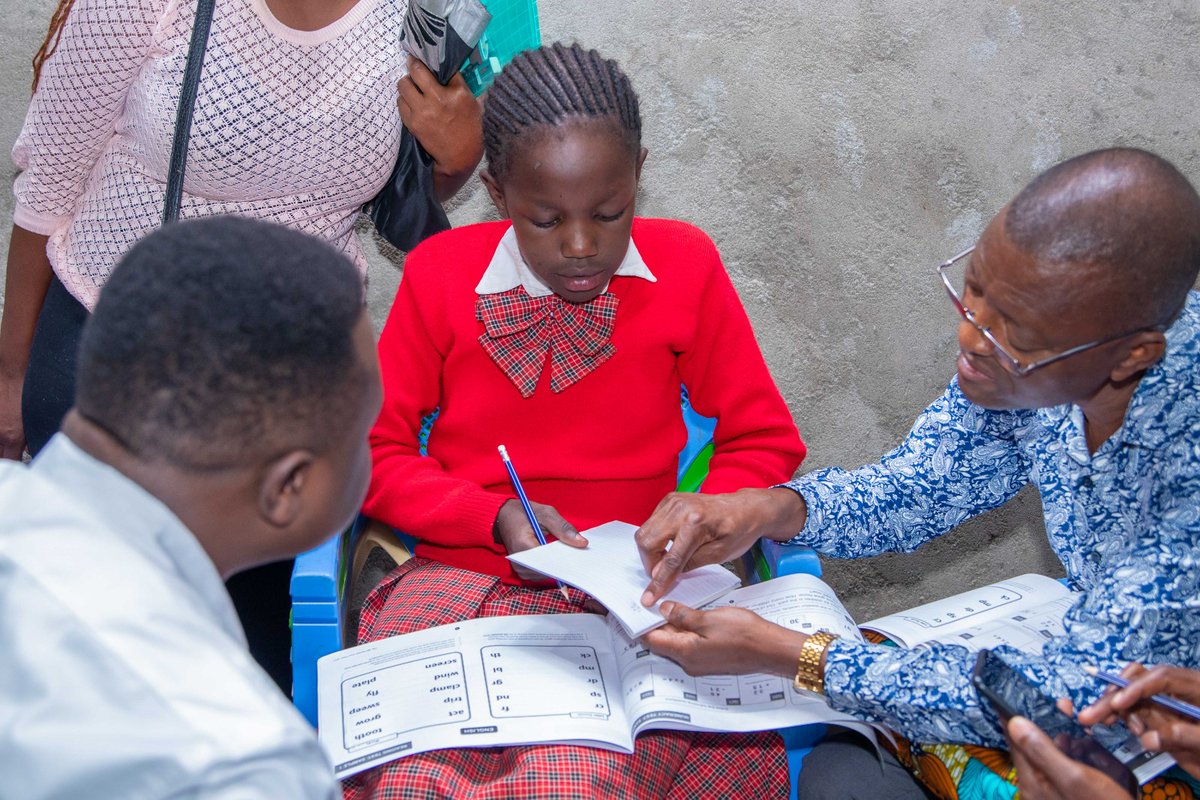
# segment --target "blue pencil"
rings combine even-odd
[[[539,543],[543,545],[547,544],[546,538],[534,513],[518,476],[509,457],[505,445],[498,445],[498,450],[523,509]],[[556,582],[565,600],[570,601],[565,584],[560,581]]]
[[[1160,694],[1156,694],[1147,699],[1154,703],[1191,719],[1200,721],[1200,708],[1184,701]],[[1129,686],[1129,681],[1117,675],[1102,671],[1091,665],[1083,667],[1085,671],[1097,678],[1112,685],[1123,688]]]

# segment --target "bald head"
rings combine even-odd
[[[1112,324],[1129,328],[1162,324],[1182,305],[1200,270],[1200,197],[1185,177],[1163,158],[1138,149],[1116,148],[1090,152],[1059,164],[1034,179],[1010,204],[1005,219],[1005,232],[1016,246],[1045,266],[1071,271],[1076,278],[1092,282],[1094,291],[1106,294],[1121,317]]]

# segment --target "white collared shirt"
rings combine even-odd
[[[312,730],[249,655],[238,619],[218,572],[195,538],[166,506],[117,471],[89,456],[60,432],[30,466],[0,461],[0,730],[0,798],[340,798],[329,764]]]
[[[527,264],[520,253],[514,228],[510,226],[501,239],[489,264],[475,289],[477,294],[482,295],[502,293],[521,286],[530,297],[543,297],[554,293],[538,277]],[[615,275],[641,278],[656,283],[656,278],[644,261],[631,237],[627,251]]]

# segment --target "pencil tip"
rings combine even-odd
[[[498,446],[498,451],[503,460],[504,459],[507,460],[508,456],[507,451],[505,445],[502,444]]]
[[[1082,668],[1085,672],[1091,676],[1095,676],[1098,672],[1098,668],[1092,665],[1083,665]]]

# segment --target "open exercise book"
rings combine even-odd
[[[648,652],[629,634],[662,624],[658,612],[641,608],[639,599],[648,580],[632,541],[633,526],[613,522],[585,532],[591,546],[581,551],[554,542],[511,558],[575,586],[605,604],[610,615],[576,614],[485,618],[453,624],[362,645],[320,658],[318,665],[318,732],[340,778],[404,756],[436,749],[564,742],[632,752],[637,734],[655,728],[743,732],[822,722],[849,727],[873,739],[872,727],[831,709],[818,697],[794,691],[789,678],[767,675],[690,677],[672,662]],[[1064,632],[1062,619],[1077,597],[1056,580],[1026,574],[863,624],[907,648],[938,640],[977,650],[1003,644],[1037,653],[1048,639]],[[831,588],[811,575],[794,575],[730,591],[718,587],[735,576],[718,566],[688,575],[668,597],[702,607],[739,606],[790,629],[811,633],[823,629],[861,642],[861,633]],[[1118,754],[1143,782],[1170,766],[1170,758],[1144,755],[1133,738]]]
[[[768,675],[690,677],[671,661],[652,654],[627,635],[617,619],[588,613],[475,619],[370,643],[323,657],[318,662],[318,726],[320,739],[332,759],[339,779],[404,756],[436,749],[561,742],[632,752],[637,734],[648,729],[755,731],[819,722],[836,723],[871,735],[869,727],[829,708],[820,698],[793,690],[791,679]],[[861,636],[832,591],[814,576],[798,575],[734,590],[714,604],[748,607],[768,619],[796,629],[826,629],[860,640]]]

